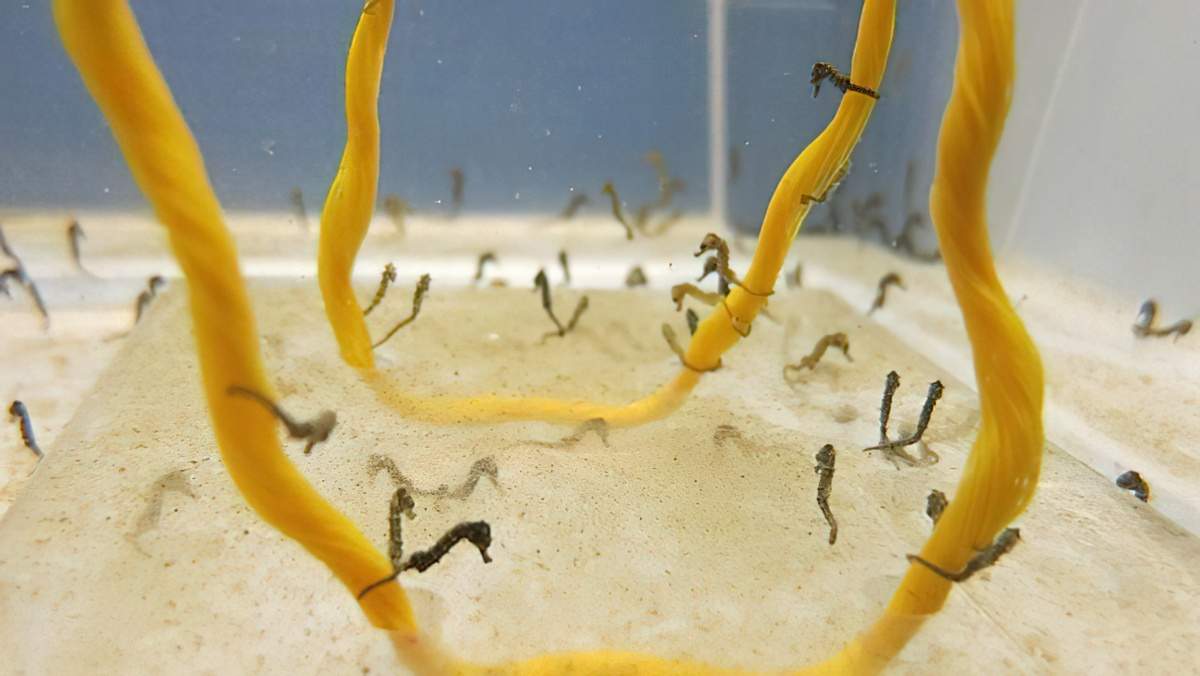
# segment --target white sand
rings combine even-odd
[[[903,553],[915,550],[929,531],[923,497],[934,486],[952,493],[976,420],[971,390],[825,292],[781,292],[771,304],[782,324],[760,320],[753,334],[673,417],[653,425],[613,432],[609,449],[589,435],[576,449],[540,449],[566,432],[543,424],[443,427],[404,420],[382,406],[338,359],[313,286],[255,286],[266,359],[288,407],[300,414],[336,407],[343,421],[331,440],[307,458],[290,446],[298,465],[383,546],[389,486],[385,476],[367,477],[366,455],[387,453],[421,487],[458,483],[472,461],[490,454],[499,465],[501,490],[484,481],[467,501],[423,498],[407,536],[421,547],[458,520],[484,518],[494,525],[496,563],[485,566],[465,548],[425,574],[407,579],[421,619],[462,655],[485,662],[567,648],[616,647],[763,668],[802,664],[827,654],[876,616],[904,569]],[[388,646],[322,566],[253,517],[222,470],[200,398],[183,297],[177,285],[124,347],[0,526],[0,650],[30,672],[117,671],[353,672],[395,668]],[[1183,634],[1200,623],[1200,584],[1193,570],[1200,543],[1061,452],[1049,450],[1042,492],[1020,524],[1026,541],[996,568],[963,585],[902,656],[900,671],[1045,671],[1131,670],[1191,663]],[[662,320],[683,327],[660,291],[594,293],[579,334],[537,346],[547,321],[526,289],[435,290],[418,322],[382,353],[386,370],[413,392],[459,394],[493,391],[627,400],[649,391],[677,367],[657,332]],[[874,440],[882,375],[892,367],[903,375],[892,429],[913,425],[927,382],[938,377],[948,386],[927,438],[943,460],[931,468],[901,470],[857,450]],[[850,333],[854,363],[834,354],[793,388],[782,382],[780,367],[832,329]],[[842,534],[832,548],[814,498],[813,452],[828,441],[841,450],[832,503]],[[157,524],[145,514],[157,481],[180,470],[184,491],[165,491]],[[407,312],[407,292],[388,297],[378,321]],[[721,423],[735,426],[745,441],[718,445],[713,434]],[[564,289],[555,295],[565,305],[577,295]]]
[[[781,323],[763,320],[677,414],[660,423],[613,433],[609,449],[590,435],[575,449],[542,449],[568,431],[541,424],[445,427],[406,421],[383,407],[337,358],[313,280],[260,282],[253,287],[266,356],[286,405],[300,415],[337,407],[343,421],[330,441],[309,458],[288,447],[306,473],[383,547],[389,483],[366,474],[366,455],[384,452],[420,486],[457,485],[474,459],[493,455],[500,469],[500,491],[485,480],[468,500],[421,498],[406,541],[421,548],[458,520],[484,518],[494,525],[496,562],[485,567],[465,548],[408,584],[422,621],[465,657],[488,661],[572,648],[616,647],[762,668],[803,664],[828,654],[876,616],[930,527],[922,511],[930,487],[952,494],[976,421],[968,357],[941,267],[905,263],[879,250],[837,240],[803,239],[798,245],[809,286],[835,289],[850,305],[819,291],[779,292],[770,305]],[[360,672],[362,668],[394,670],[392,650],[323,567],[253,517],[222,470],[200,398],[181,284],[172,286],[129,340],[108,340],[129,327],[132,302],[147,275],[171,269],[159,230],[129,216],[86,217],[85,261],[103,284],[70,272],[60,220],[6,218],[6,231],[46,293],[55,320],[47,336],[21,300],[0,303],[3,395],[27,401],[48,457],[0,525],[0,650],[18,671]],[[1187,369],[1195,338],[1145,344],[1128,337],[1130,300],[1105,298],[1029,268],[1002,269],[1043,351],[1047,367],[1049,449],[1039,495],[1020,523],[1025,541],[996,568],[961,586],[901,657],[898,671],[1060,672],[1157,670],[1193,665],[1189,644],[1200,626],[1198,539],[1156,514],[1154,506],[1188,506],[1198,481],[1186,441],[1196,438],[1197,416],[1182,414],[1200,378]],[[368,239],[360,271],[366,298],[383,260],[397,260],[403,280],[372,320],[376,328],[407,312],[412,277],[434,269],[435,285],[420,320],[382,351],[384,368],[415,392],[459,395],[492,391],[625,401],[647,393],[677,368],[657,329],[664,320],[685,332],[663,289],[700,268],[691,256],[704,224],[687,224],[667,238],[628,244],[603,220],[586,230],[496,219],[462,236],[463,224],[420,223],[402,241],[383,222]],[[900,470],[856,450],[874,441],[882,375],[894,367],[903,376],[892,429],[913,425],[927,382],[938,377],[948,386],[926,438],[943,460],[933,468]],[[526,285],[540,264],[559,281],[555,253],[570,249],[576,286],[615,287],[633,262],[644,263],[655,289],[592,295],[578,335],[537,346],[547,321]],[[234,218],[248,272],[293,279],[311,273],[314,241],[281,218]],[[840,449],[832,503],[842,533],[832,549],[816,504],[812,455],[826,441]],[[833,329],[849,333],[854,363],[832,353],[794,388],[783,383],[779,369]],[[1116,468],[1099,475],[1057,447],[1090,462],[1127,461],[1151,479],[1156,500],[1145,506],[1111,485]],[[461,290],[483,249],[494,249],[502,261],[492,274],[523,288]],[[21,479],[33,466],[13,426],[0,435],[0,468]],[[892,268],[902,272],[909,291],[892,290],[886,309],[865,319],[875,279]],[[713,434],[722,423],[736,427],[742,439],[718,445]],[[560,308],[579,293],[555,287]],[[155,491],[165,475],[177,490]]]

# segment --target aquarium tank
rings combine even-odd
[[[1200,633],[1200,331],[1197,116],[1196,3],[1018,3],[1008,0],[306,1],[52,0],[0,6],[0,392],[9,418],[0,428],[0,674],[147,673],[367,674],[1146,673],[1195,671]]]

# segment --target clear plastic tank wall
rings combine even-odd
[[[1200,93],[1193,84],[1200,65],[1196,36],[1200,21],[1200,4],[1186,0],[1166,0],[1149,5],[1069,0],[1051,3],[1018,3],[1018,78],[1012,111],[990,195],[994,242],[1001,255],[1031,257],[1100,282],[1134,301],[1155,296],[1171,316],[1195,316],[1200,313],[1200,193],[1195,189],[1200,182]]]

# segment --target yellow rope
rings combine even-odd
[[[998,279],[990,251],[986,219],[986,184],[992,158],[1002,132],[1009,105],[1014,74],[1012,0],[959,0],[961,31],[954,86],[940,133],[937,168],[931,194],[931,209],[946,267],[962,312],[972,347],[980,395],[981,427],[954,497],[921,555],[950,569],[959,569],[978,549],[991,543],[998,532],[1027,507],[1039,478],[1044,441],[1042,422],[1043,376],[1039,355]],[[902,590],[911,590],[911,597],[899,593],[892,603],[895,610],[930,612],[941,606],[935,592],[946,590],[946,581],[920,566],[913,566]]]
[[[429,668],[421,673],[461,676],[634,676],[642,675],[669,676],[745,676],[762,672],[720,668],[689,660],[677,660],[630,652],[599,650],[591,651],[544,654],[525,660],[499,665],[478,665],[452,660],[437,662],[430,660],[420,663]],[[397,645],[397,652],[404,656],[404,649]]]
[[[406,417],[431,422],[447,424],[534,420],[564,424],[574,424],[602,417],[611,428],[633,426],[666,417],[680,406],[699,380],[701,373],[684,368],[670,381],[648,396],[628,404],[608,405],[580,400],[575,401],[538,397],[510,397],[488,396],[460,398],[435,396],[425,397],[407,394],[386,373],[372,369],[364,369],[360,373],[364,380],[374,391],[379,400]]]
[[[434,422],[496,422],[532,420],[571,424],[602,417],[613,427],[632,426],[663,418],[679,407],[700,379],[700,372],[716,368],[722,357],[746,332],[733,322],[747,325],[755,319],[771,294],[790,245],[812,203],[802,200],[802,196],[824,194],[849,158],[859,140],[877,100],[854,92],[844,95],[832,121],[793,162],[780,181],[767,208],[755,253],[741,286],[735,286],[726,299],[726,310],[716,308],[701,322],[689,343],[684,361],[693,368],[682,368],[675,378],[651,394],[630,404],[614,405],[546,398],[502,397],[422,397],[407,393],[385,374],[348,358],[380,400],[407,417]],[[892,40],[896,0],[865,0],[852,62],[851,78],[855,83],[878,91],[883,77]],[[337,318],[329,314],[338,336],[352,332],[348,324],[362,322],[359,315]],[[335,246],[333,240],[326,244],[323,229],[322,249]],[[349,247],[343,243],[337,244],[343,251]]]
[[[234,243],[224,224],[220,206],[210,186],[201,154],[148,50],[126,0],[54,0],[53,11],[64,46],[111,127],[136,182],[169,232],[172,250],[188,282],[191,311],[204,388],[223,462],[238,488],[261,517],[326,563],[352,593],[391,572],[391,565],[348,519],[316,493],[282,451],[275,419],[256,403],[226,395],[227,387],[237,384],[262,392],[273,391],[263,369],[256,325],[237,259]],[[396,584],[365,597],[361,603],[369,620],[378,627],[413,631],[413,617],[404,591]]]
[[[941,127],[936,171],[930,199],[931,210],[947,272],[963,314],[974,357],[981,412],[980,429],[955,495],[919,554],[946,569],[958,570],[1029,504],[1038,481],[1044,444],[1042,413],[1044,383],[1040,357],[998,280],[990,250],[986,219],[986,185],[992,158],[1001,135],[1010,102],[1014,72],[1013,8],[1011,0],[958,0],[960,35],[953,89]],[[853,662],[876,671],[900,650],[925,617],[940,610],[953,584],[922,566],[912,564],[881,619],[825,665],[833,668]]]
[[[339,167],[328,192],[322,214],[318,258],[318,277],[327,316],[336,336],[343,359],[355,368],[374,368],[372,345],[362,310],[352,288],[352,271],[355,258],[366,235],[375,206],[379,170],[380,134],[377,106],[384,57],[394,12],[394,0],[368,0],[362,12],[348,52],[345,76],[345,97],[347,140]]]

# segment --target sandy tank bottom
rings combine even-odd
[[[341,421],[330,440],[305,457],[298,442],[287,448],[318,489],[384,547],[392,477],[372,469],[373,455],[387,458],[418,489],[416,519],[406,523],[406,546],[421,549],[459,520],[485,519],[493,526],[493,563],[484,565],[470,547],[457,549],[431,571],[403,576],[423,627],[463,658],[491,662],[560,650],[611,647],[762,669],[803,665],[830,654],[878,614],[931,527],[923,507],[931,488],[953,495],[978,419],[974,392],[831,293],[805,289],[779,292],[751,334],[672,416],[653,424],[564,442],[571,429],[534,423],[446,426],[405,419],[388,408],[338,358],[312,282],[256,282],[251,285],[267,364],[285,408],[302,417],[332,407]],[[13,673],[210,671],[363,673],[395,670],[395,657],[386,638],[368,625],[351,597],[320,563],[256,518],[222,469],[201,397],[183,286],[174,284],[123,344],[0,525],[0,651]],[[1049,447],[1038,497],[1019,523],[1024,541],[997,566],[959,586],[894,665],[897,672],[1108,672],[1193,663],[1180,629],[1200,626],[1199,541],[1067,455]],[[381,368],[408,393],[422,395],[528,394],[622,402],[647,394],[679,368],[659,333],[663,321],[687,331],[659,290],[587,291],[592,304],[575,334],[540,342],[548,323],[528,289],[438,289],[427,299],[421,318],[380,351]],[[925,439],[941,461],[927,468],[898,467],[863,448],[877,441],[879,395],[889,369],[903,379],[893,410],[893,430],[913,427],[928,383],[939,378],[947,387]],[[813,454],[826,442],[839,449],[831,506],[841,530],[834,546],[817,505]],[[789,385],[780,374],[821,336],[839,329],[851,335],[853,362],[834,352]],[[490,458],[497,470],[468,493],[457,491],[475,462]],[[408,293],[388,295],[375,330],[408,311]],[[556,287],[556,304],[571,307],[582,292]]]

